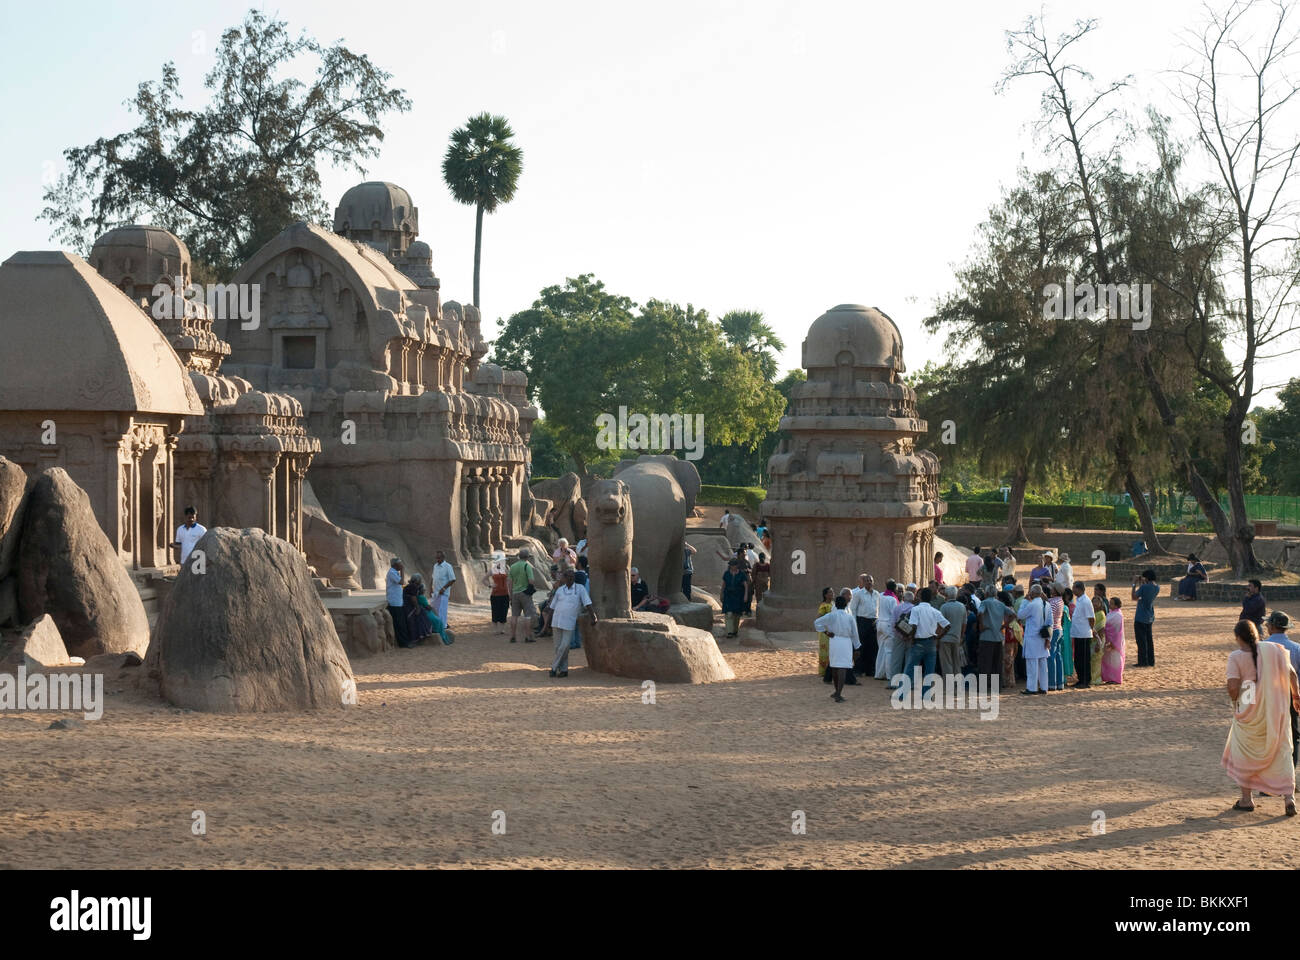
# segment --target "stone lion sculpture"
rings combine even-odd
[[[587,552],[589,567],[589,591],[598,617],[606,619],[631,617],[630,574],[633,544],[633,511],[628,485],[619,479],[602,479],[592,485],[588,502]]]

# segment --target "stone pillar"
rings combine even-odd
[[[494,468],[492,482],[490,486],[490,514],[491,518],[490,547],[494,550],[505,550],[503,526],[503,515],[501,501],[503,484],[505,483],[503,468]]]
[[[176,454],[179,437],[175,434],[166,435],[164,447],[166,457],[165,472],[165,479],[164,560],[163,566],[170,566],[173,559],[167,544],[171,543],[177,526],[176,519],[175,487],[176,483]],[[179,552],[175,559],[179,561]]]
[[[130,509],[130,522],[132,553],[132,567],[136,570],[140,569],[142,552],[141,541],[142,535],[139,505],[141,484],[140,479],[141,459],[143,455],[143,449],[138,440],[133,438],[131,448],[131,483],[129,503]]]

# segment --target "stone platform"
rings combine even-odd
[[[583,643],[589,668],[599,672],[635,679],[674,683],[701,683],[735,679],[734,673],[723,657],[712,634],[702,630],[679,625],[669,615],[638,613],[632,619],[602,619],[593,627],[583,624]]]
[[[322,596],[322,600],[333,622],[341,642],[350,659],[364,658],[396,648],[392,622],[388,609],[384,590],[356,590],[343,597]]]

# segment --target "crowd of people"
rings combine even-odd
[[[447,611],[451,587],[457,578],[455,572],[442,551],[437,551],[435,564],[430,575],[430,587],[427,589],[421,573],[413,573],[406,579],[404,564],[400,558],[392,558],[386,576],[386,600],[394,629],[395,639],[399,647],[408,648],[421,644],[427,638],[436,634],[446,646],[454,642],[454,635],[447,627]]]
[[[863,572],[856,587],[824,588],[814,627],[819,633],[818,674],[836,685],[833,698],[842,703],[842,685],[858,683],[857,677],[875,677],[896,690],[901,674],[910,678],[918,666],[924,675],[977,674],[1007,692],[1023,681],[1022,695],[1038,695],[1101,684],[1118,685],[1123,682],[1126,653],[1124,598],[1109,595],[1106,583],[1096,582],[1089,597],[1086,582],[1075,579],[1068,554],[1044,553],[1030,572],[1027,584],[1017,582],[1015,558],[1005,546],[972,552],[965,565],[966,581],[957,586],[943,583],[942,554],[935,555],[933,577],[926,586],[887,580],[883,591],[876,590],[874,577]],[[1155,572],[1149,569],[1134,579],[1128,600],[1133,601],[1137,667],[1154,667],[1154,603],[1159,591]]]

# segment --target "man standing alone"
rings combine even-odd
[[[457,580],[453,567],[446,561],[443,551],[437,551],[435,555],[436,562],[433,568],[431,579],[434,595],[435,609],[444,626],[448,626],[447,610],[451,585]]]
[[[1153,626],[1155,617],[1154,602],[1159,593],[1156,571],[1149,569],[1142,572],[1140,584],[1136,577],[1132,590],[1132,598],[1137,601],[1134,623],[1134,633],[1137,650],[1137,667],[1154,666]]]
[[[533,586],[532,577],[531,555],[528,549],[520,549],[516,562],[509,567],[508,573],[511,598],[510,643],[517,643],[518,625],[522,613],[524,617],[525,642],[535,642],[532,636],[532,621],[536,614],[534,603],[529,588]]]
[[[185,522],[177,528],[176,539],[171,546],[180,550],[180,562],[182,566],[186,563],[192,550],[199,540],[207,531],[205,527],[197,522],[196,509],[192,506],[187,506],[184,511]]]

